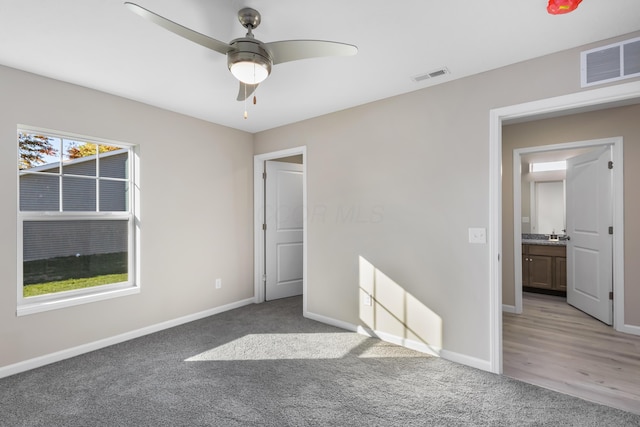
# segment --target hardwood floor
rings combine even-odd
[[[530,383],[603,404],[640,414],[640,337],[619,332],[567,304],[565,298],[531,293],[523,293],[523,314],[503,313],[503,371],[505,375]]]

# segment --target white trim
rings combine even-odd
[[[133,214],[127,211],[117,212],[59,212],[37,211],[24,211],[19,214],[24,220],[33,221],[75,221],[84,220],[99,221],[103,220],[110,221],[118,220],[125,221],[131,221],[133,218]]]
[[[550,98],[504,107],[496,108],[489,111],[492,118],[493,126],[497,126],[500,133],[500,143],[501,141],[501,135],[502,121],[529,118],[545,114],[545,115],[583,108],[588,108],[590,112],[598,109],[596,108],[589,108],[604,104],[611,103],[619,103],[639,98],[640,96],[640,81],[633,82],[578,92],[566,95]]]
[[[440,357],[449,361],[472,367],[478,369],[491,372],[491,362],[486,360],[480,359],[463,354],[455,352],[450,351],[443,349],[440,354]]]
[[[613,154],[615,166],[613,170],[613,222],[614,230],[620,230],[613,235],[614,270],[613,274],[614,300],[614,327],[618,330],[617,325],[622,325],[624,317],[624,248],[623,244],[624,236],[624,227],[623,208],[624,204],[623,181],[624,172],[623,155],[623,137],[618,137],[605,138],[515,149],[513,153],[513,201],[514,239],[513,243],[514,253],[514,285],[516,314],[521,314],[523,309],[522,304],[522,253],[521,230],[521,172],[517,166],[521,164],[521,156],[534,153],[602,146],[611,146]]]
[[[624,250],[624,174],[623,137],[618,137],[613,145],[613,187],[612,191],[613,205],[613,224],[614,230],[612,242],[613,260],[613,308],[614,312],[613,325],[617,331],[624,332],[625,322],[625,300],[624,259],[625,255]],[[630,333],[640,336],[640,326],[636,329],[629,329]]]
[[[343,329],[348,331],[357,332],[359,327],[353,324],[335,319],[331,318],[318,314],[307,311],[304,315],[304,317],[309,319],[332,326]]]
[[[428,354],[433,356],[440,357],[442,350],[440,347],[435,347],[419,341],[411,340],[381,331],[358,326],[357,331],[360,334],[375,338],[413,350]]]
[[[502,139],[502,124],[503,120],[529,117],[547,113],[551,113],[624,101],[640,97],[640,81],[623,84],[585,91],[557,97],[494,109],[490,110],[490,182],[489,195],[490,199],[491,229],[489,233],[491,263],[490,268],[491,274],[490,291],[490,304],[489,308],[490,318],[489,344],[490,348],[490,371],[497,373],[502,373],[502,335],[501,302],[502,282],[500,274],[500,260],[492,256],[500,246],[502,238],[502,222],[500,216],[502,206],[501,193],[501,161]]]
[[[47,300],[21,304],[17,306],[16,313],[17,316],[22,316],[75,306],[88,303],[106,300],[140,293],[140,287],[128,285],[128,287],[121,289],[109,289],[101,291],[94,289],[82,295],[77,295],[77,292],[67,298],[63,298],[60,294],[53,294],[57,298]],[[23,300],[28,301],[28,299]]]
[[[511,305],[502,304],[502,312],[510,313],[514,314],[520,314],[518,313],[517,313],[516,308],[515,306]]]
[[[253,298],[250,298],[174,319],[114,336],[78,346],[31,359],[11,365],[8,365],[0,368],[0,378],[6,377],[50,364],[103,348],[167,329],[244,306],[254,303]]]
[[[640,326],[624,324],[618,329],[617,330],[621,332],[640,336]]]
[[[303,217],[303,315],[307,316],[307,217],[306,213],[307,209],[307,171],[306,145],[257,155],[254,156],[254,303],[261,303],[265,301],[265,294],[263,276],[265,272],[264,257],[264,234],[262,228],[264,221],[264,187],[263,182],[264,162],[268,160],[275,160],[281,158],[298,155],[302,155],[303,161],[303,211],[305,214]]]
[[[305,317],[328,325],[333,326],[374,338],[427,354],[436,357],[440,357],[450,361],[486,371],[491,371],[490,361],[488,361],[469,356],[437,347],[430,346],[424,343],[408,339],[380,331],[374,330],[314,313],[306,312]]]
[[[140,145],[133,146],[132,155],[129,172],[134,178],[131,189],[130,202],[134,208],[133,229],[132,227],[133,238],[131,250],[135,252],[133,268],[129,273],[134,279],[138,289],[142,289],[141,270],[141,219],[140,175]]]
[[[356,332],[359,334],[378,339],[407,348],[428,354],[439,357],[442,349],[438,347],[434,347],[424,343],[413,340],[411,340],[381,331],[372,329],[331,318],[314,313],[308,312],[305,315],[306,318],[325,324],[343,329],[349,331]]]
[[[489,192],[489,228],[488,232],[489,244],[489,281],[490,285],[488,294],[489,300],[489,372],[502,373],[502,315],[501,311],[502,303],[502,234],[501,230],[502,224],[502,179],[501,175],[502,163],[502,125],[501,118],[495,110],[490,110],[490,139],[489,156],[490,185]]]

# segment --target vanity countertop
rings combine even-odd
[[[551,241],[547,239],[522,239],[522,244],[536,245],[557,246],[566,246],[567,241],[565,240]]]

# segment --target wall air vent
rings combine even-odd
[[[415,82],[420,82],[433,78],[448,74],[450,73],[448,69],[445,67],[426,73],[411,77],[411,79]]]
[[[640,77],[640,37],[621,42],[585,51],[581,52],[581,86],[584,87],[600,84],[636,77]]]

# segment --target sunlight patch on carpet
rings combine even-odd
[[[282,360],[305,359],[337,359],[350,356],[367,358],[378,357],[428,357],[427,355],[408,349],[381,341],[356,334],[340,333],[299,333],[297,334],[250,334],[211,349],[186,359],[184,361],[222,361],[253,360]]]

